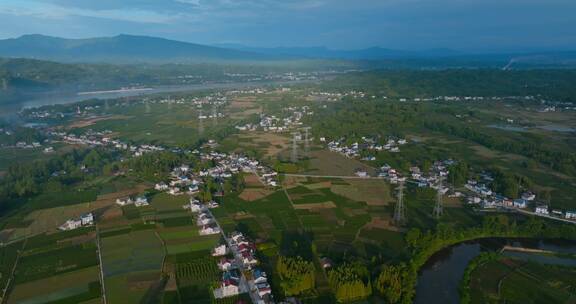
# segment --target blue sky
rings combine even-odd
[[[283,46],[324,46],[340,49],[350,49],[377,46],[396,49],[414,49],[447,48],[466,50],[497,50],[576,49],[576,0],[0,0],[0,38],[9,38],[31,33],[35,33],[72,38],[79,38],[116,35],[122,33],[155,36],[206,44],[229,43],[268,47]]]

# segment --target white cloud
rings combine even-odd
[[[173,14],[162,13],[150,10],[136,9],[111,9],[99,10],[68,7],[52,4],[42,3],[35,1],[28,1],[24,0],[16,2],[8,2],[0,3],[0,14],[7,14],[17,16],[25,16],[48,19],[64,19],[70,17],[88,17],[124,21],[140,23],[155,23],[164,24],[173,22],[185,16],[181,14]]]

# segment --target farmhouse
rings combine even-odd
[[[240,278],[239,274],[235,271],[227,271],[223,273],[221,284],[219,288],[214,290],[214,298],[223,298],[228,297],[235,296],[241,293],[240,288]]]
[[[79,228],[82,226],[82,222],[83,221],[79,220],[69,219],[71,220],[67,220],[64,224],[59,227],[59,230],[65,231],[72,230]]]
[[[540,205],[536,207],[535,212],[537,214],[544,215],[549,215],[548,206],[544,205]]]
[[[212,252],[212,256],[223,256],[227,254],[228,253],[228,249],[226,245],[224,244],[220,244],[214,248]]]
[[[120,205],[118,206],[123,206],[130,205],[134,203],[131,198],[126,198],[122,199],[118,198],[117,200],[116,198],[116,204]]]
[[[138,196],[134,202],[135,206],[138,207],[148,206],[149,204],[148,199],[144,196]]]
[[[218,268],[222,271],[228,271],[232,269],[233,267],[233,260],[224,258],[222,258],[218,263]]]
[[[204,225],[199,232],[200,235],[208,235],[219,234],[220,232],[220,228],[214,224],[207,224],[209,225]]]
[[[94,218],[92,213],[88,213],[81,215],[81,217],[80,218],[82,226],[86,226],[93,225],[94,223]]]

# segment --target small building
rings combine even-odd
[[[134,202],[135,206],[138,207],[148,206],[149,204],[148,199],[144,196],[138,196]]]
[[[59,227],[59,230],[66,231],[73,230],[81,227],[82,226],[82,222],[81,220],[69,219],[71,220],[67,220],[64,224]]]
[[[126,198],[122,199],[118,198],[117,200],[116,198],[116,204],[118,204],[120,206],[124,206],[129,205],[134,203],[131,198]]]
[[[228,249],[226,245],[224,244],[220,244],[214,248],[212,252],[212,256],[223,256],[227,254],[228,253]]]
[[[527,208],[527,200],[523,199],[515,199],[513,202],[513,206],[514,208],[518,208],[522,209]]]
[[[94,223],[94,218],[92,213],[88,213],[81,215],[80,219],[81,223],[82,226],[86,226],[93,225]]]
[[[170,188],[169,187],[166,183],[162,182],[160,183],[155,184],[155,185],[154,189],[158,191],[166,191]]]
[[[576,219],[576,211],[566,211],[565,216],[566,219]]]
[[[545,215],[549,215],[548,206],[546,205],[540,205],[536,207],[535,212],[536,214]]]

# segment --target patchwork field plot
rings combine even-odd
[[[337,153],[324,150],[311,151],[311,158],[309,162],[309,167],[306,173],[317,175],[340,176],[353,176],[356,170],[359,169],[366,170],[369,174],[374,175],[375,170],[359,161],[354,159],[348,158]]]
[[[142,230],[109,237],[102,238],[101,241],[103,269],[108,299],[112,303],[138,303],[146,293],[151,286],[160,279],[160,273],[165,252],[164,247],[154,231],[150,230]]]
[[[217,282],[221,274],[217,266],[216,265],[217,261],[210,257],[206,257],[193,260],[189,262],[176,264],[176,276],[181,302],[186,303],[194,302],[195,303],[211,303],[212,298],[211,293],[212,282]]]
[[[200,236],[199,237],[197,227],[193,226],[182,226],[182,227],[162,229],[158,232],[165,244],[168,255],[172,255],[192,252],[195,251],[204,251],[207,253],[217,244],[220,239],[220,235]]]
[[[8,303],[43,303],[54,302],[79,303],[93,299],[99,299],[101,295],[101,288],[99,280],[99,268],[95,266],[42,279],[16,285],[10,295]]]
[[[59,274],[97,265],[96,246],[93,242],[71,246],[45,251],[41,251],[25,252],[21,257],[17,266],[14,280],[16,284],[37,280]]]
[[[569,303],[574,296],[573,291],[576,286],[576,268],[565,267],[561,266],[553,266],[504,258],[497,261],[492,261],[478,267],[472,274],[472,278],[470,284],[470,290],[472,303],[483,303],[496,301],[500,302],[502,301],[518,303]]]

